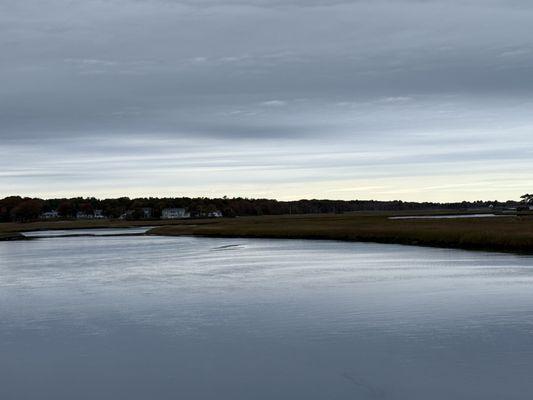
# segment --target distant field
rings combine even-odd
[[[516,217],[426,220],[389,220],[386,215],[370,214],[333,215],[266,217],[249,217],[232,219],[185,221],[172,226],[163,226],[152,229],[148,233],[158,235],[191,235],[221,237],[292,238],[301,239],[326,239],[350,241],[361,241],[469,249],[508,252],[533,253],[533,217]]]

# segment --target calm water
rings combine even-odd
[[[0,399],[425,399],[532,399],[533,393],[533,257],[387,245],[312,241],[181,238],[131,236],[52,238],[15,242],[0,242]]]

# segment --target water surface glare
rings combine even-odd
[[[133,236],[49,238],[28,241],[0,242],[0,399],[410,399],[532,399],[533,391],[533,258],[528,256],[377,244],[322,241]]]
[[[46,230],[22,232],[23,235],[30,238],[56,237],[77,236],[105,236],[128,235],[142,234],[154,227],[139,226],[141,227],[125,228],[96,228],[78,229]]]

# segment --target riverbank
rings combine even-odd
[[[426,246],[437,247],[533,254],[533,218],[528,216],[491,218],[403,219],[390,219],[391,216],[400,214],[369,212],[337,215],[333,214],[245,217],[226,219],[154,220],[132,221],[110,220],[41,221],[29,223],[0,223],[0,240],[27,240],[20,232],[47,230],[57,230],[103,228],[126,228],[148,226],[154,227],[146,234],[168,236],[190,236],[297,239],[315,239],[370,242]],[[444,215],[444,212],[436,212],[431,215]]]
[[[0,223],[0,241],[7,240],[21,240],[28,239],[20,233],[33,231],[52,230],[90,229],[109,228],[126,228],[150,226],[170,225],[181,222],[177,220],[173,221],[165,220],[144,220],[136,221],[114,220],[107,220],[72,220],[50,221],[41,221],[22,223]]]
[[[95,219],[91,220],[42,220],[30,222],[8,222],[0,223],[0,240],[10,240],[18,238],[25,239],[20,233],[33,231],[54,230],[89,229],[120,228],[126,228],[150,226],[154,227],[171,225],[196,224],[210,223],[216,220],[212,219],[160,220],[162,219],[144,220]],[[415,211],[399,211],[394,213],[388,212],[361,212],[345,215],[370,215],[378,216],[424,215],[427,211]],[[456,212],[452,210],[433,210],[430,215],[440,215],[469,213],[469,211],[464,211]],[[490,210],[475,210],[472,212],[488,212]],[[306,215],[307,218],[313,218],[318,215]],[[240,221],[247,218],[245,217],[237,219]],[[298,218],[298,216],[288,216],[292,218]],[[284,217],[276,216],[272,218],[282,218]],[[328,214],[319,214],[323,216]],[[266,216],[261,218],[270,218]]]
[[[147,234],[170,236],[181,236],[185,235],[215,237],[272,238],[297,239],[320,239],[398,244],[519,253],[533,254],[533,217],[436,219],[390,220],[388,215],[375,215],[347,214],[343,215],[284,216],[249,217],[232,219],[210,220],[182,221],[172,226],[162,226],[151,229]]]
[[[0,241],[6,241],[21,240],[25,240],[26,238],[21,234],[16,232],[12,233],[6,232],[0,232]]]

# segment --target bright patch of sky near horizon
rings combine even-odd
[[[81,195],[108,196],[213,196],[234,195],[288,199],[307,198],[436,200],[515,199],[529,190],[533,177],[533,3],[525,0],[416,1],[314,0],[196,0],[2,0],[0,8],[0,196],[15,194],[47,197]]]

